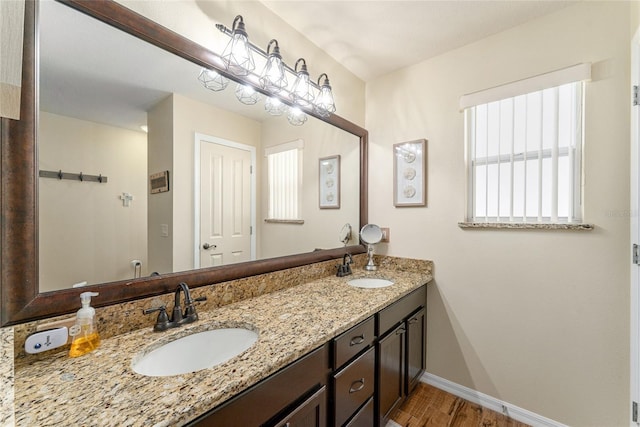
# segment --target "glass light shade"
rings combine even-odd
[[[204,68],[203,67],[198,77],[198,80],[201,81],[205,88],[209,89],[213,91],[219,91],[223,90],[228,86],[229,80],[215,71]]]
[[[291,125],[298,126],[302,125],[303,124],[307,121],[307,116],[303,111],[296,107],[290,107],[289,110],[287,117],[288,121]]]
[[[293,102],[303,107],[310,107],[314,99],[306,65],[303,58],[300,58],[296,63],[295,69],[297,76],[290,95]],[[300,71],[297,70],[297,66],[302,61],[302,65]]]
[[[315,101],[315,105],[316,111],[320,116],[324,117],[328,117],[332,113],[336,111],[335,103],[330,84],[328,78],[325,78],[324,82],[320,88],[320,91]]]
[[[270,114],[276,116],[282,115],[287,109],[287,105],[282,102],[277,98],[273,97],[268,97],[265,102],[265,110]]]
[[[247,105],[253,105],[257,103],[260,98],[260,94],[254,90],[251,86],[240,84],[238,84],[235,91],[236,98],[241,102]]]
[[[277,93],[286,88],[288,84],[284,64],[282,60],[276,40],[271,40],[267,49],[269,53],[272,44],[275,44],[272,52],[268,54],[266,63],[259,80],[263,89],[276,93]]]
[[[255,69],[255,65],[251,51],[247,33],[246,32],[242,18],[239,14],[235,19],[233,25],[233,31],[229,42],[223,52],[222,59],[225,64],[227,70],[232,73],[239,76],[246,76]]]

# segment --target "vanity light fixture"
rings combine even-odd
[[[231,39],[223,52],[222,59],[227,70],[232,73],[239,76],[245,76],[250,74],[255,68],[255,64],[253,59],[251,46],[248,37],[243,20],[242,15],[237,15],[233,21]]]
[[[274,97],[268,97],[265,101],[265,110],[270,114],[274,116],[279,116],[283,114],[287,109],[287,105],[282,102],[278,98]]]
[[[257,103],[260,99],[260,93],[256,92],[254,88],[249,85],[238,83],[236,87],[235,94],[237,99],[242,103],[248,105],[253,105]]]
[[[288,84],[284,64],[281,57],[279,47],[277,40],[273,39],[267,44],[267,61],[259,80],[263,89],[267,90],[274,93],[278,93],[282,90],[287,88]],[[272,51],[270,51],[272,45],[274,46]]]
[[[325,118],[336,111],[334,98],[327,74],[321,74],[316,82],[310,79],[305,58],[298,58],[293,69],[283,61],[277,40],[273,39],[268,42],[266,52],[249,41],[242,16],[237,14],[231,30],[221,24],[216,24],[216,28],[231,38],[221,57],[224,66],[230,79],[239,82],[235,92],[237,99],[248,105],[257,103],[260,98],[260,93],[267,95],[264,109],[272,115],[281,115],[288,109],[287,119],[293,125],[299,126],[307,121],[307,113],[312,112],[318,116]],[[203,69],[199,77],[204,86],[212,90],[222,90],[228,83],[227,79],[221,75],[215,76],[214,71]],[[254,72],[256,66],[252,55],[257,53],[258,65],[264,64],[260,75]],[[294,78],[294,84],[289,86],[287,74]]]
[[[307,70],[306,62],[304,58],[300,58],[296,61],[294,70],[296,74],[296,79],[290,96],[293,102],[303,107],[310,107],[314,98],[311,89],[311,84],[309,78],[309,74]],[[298,72],[298,65],[302,63],[300,70]]]
[[[324,73],[319,76],[318,81],[318,86],[320,87],[320,91],[315,101],[314,105],[318,114],[323,117],[328,117],[332,113],[336,111],[335,103],[328,77],[326,73]],[[324,80],[322,84],[320,84],[320,80],[324,75]]]
[[[198,80],[201,81],[205,88],[214,91],[222,91],[228,86],[229,80],[215,71],[204,68],[203,67],[198,77]]]

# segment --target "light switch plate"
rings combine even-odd
[[[25,351],[30,354],[34,354],[60,347],[66,344],[68,339],[68,329],[66,326],[60,328],[37,332],[26,338],[25,345]]]

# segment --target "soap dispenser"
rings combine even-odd
[[[91,301],[91,297],[99,295],[97,292],[83,292],[80,296],[82,307],[78,311],[76,317],[76,324],[71,328],[69,333],[73,337],[71,347],[69,353],[69,357],[79,357],[96,349],[100,345],[100,340],[95,321],[95,309],[90,306]]]

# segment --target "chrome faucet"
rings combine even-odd
[[[351,254],[347,253],[345,253],[343,257],[343,261],[342,265],[338,265],[337,277],[343,277],[352,274],[351,267],[352,262],[353,264],[353,260]],[[347,260],[348,257],[348,262]]]
[[[197,301],[205,301],[207,297],[200,297],[192,300],[189,288],[186,283],[182,282],[177,287],[175,293],[174,305],[171,318],[167,314],[165,305],[159,307],[143,310],[143,314],[149,314],[157,311],[159,312],[157,320],[154,326],[154,331],[163,331],[172,328],[178,327],[184,324],[191,323],[199,319],[194,304]],[[183,313],[180,301],[182,292],[184,296],[185,309]]]

